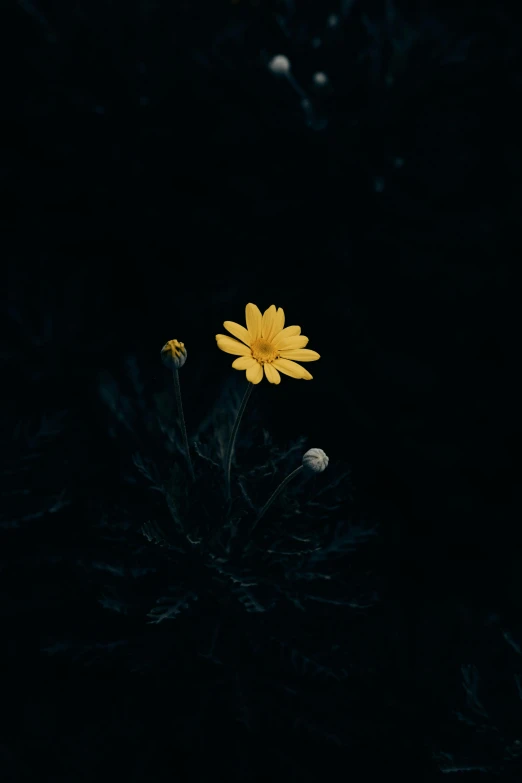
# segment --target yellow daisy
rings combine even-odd
[[[237,340],[222,334],[216,334],[217,345],[222,351],[239,356],[232,364],[233,369],[246,370],[247,380],[255,385],[261,381],[264,373],[270,383],[280,384],[280,373],[299,379],[311,380],[313,376],[296,361],[315,361],[321,357],[317,352],[305,348],[308,342],[308,338],[300,334],[301,330],[300,326],[289,326],[284,328],[285,318],[283,310],[272,305],[262,314],[256,304],[248,303],[245,308],[246,328],[232,321],[225,321],[223,325]]]

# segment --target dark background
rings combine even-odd
[[[375,2],[135,2],[8,0],[0,12],[0,40],[7,57],[3,70],[2,243],[8,278],[3,323],[5,458],[2,523],[2,603],[7,700],[0,758],[8,780],[86,781],[109,770],[129,781],[218,776],[245,781],[267,775],[291,780],[382,773],[410,780],[465,779],[520,778],[522,640],[518,468],[520,409],[517,272],[520,261],[522,26],[502,2],[479,5]],[[291,620],[294,638],[313,633],[340,645],[354,679],[347,689],[311,676],[296,687],[314,724],[331,728],[311,735],[300,728],[298,708],[281,724],[268,706],[250,731],[232,716],[231,697],[212,670],[200,671],[196,647],[162,673],[130,674],[116,663],[100,666],[75,655],[54,657],[43,651],[59,635],[99,643],[100,659],[113,621],[97,603],[96,591],[64,552],[89,532],[92,518],[126,502],[121,475],[126,446],[110,436],[112,424],[99,395],[99,373],[121,374],[130,355],[155,389],[166,383],[158,352],[166,339],[182,339],[190,352],[182,382],[188,426],[211,408],[230,369],[230,357],[216,350],[214,337],[226,319],[243,322],[246,302],[281,306],[321,355],[310,383],[261,384],[252,403],[276,439],[305,435],[331,457],[351,465],[356,512],[378,523],[379,533],[366,563],[379,582],[379,603],[359,618]],[[291,83],[269,71],[268,60],[280,52],[290,58],[293,75],[313,106],[310,122]],[[253,695],[262,660],[249,664]],[[313,85],[318,70],[328,75],[327,86]]]

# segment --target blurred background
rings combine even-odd
[[[2,238],[7,283],[2,311],[5,456],[1,538],[7,668],[17,686],[7,711],[0,751],[8,780],[86,780],[109,767],[131,780],[219,775],[244,781],[268,774],[303,780],[358,770],[416,780],[497,776],[520,780],[522,641],[519,461],[520,411],[519,355],[521,158],[522,21],[506,3],[403,3],[391,0],[163,2],[8,0],[0,10],[0,36],[3,51]],[[186,423],[194,428],[215,403],[233,359],[217,350],[214,337],[225,319],[243,323],[245,303],[281,306],[321,355],[310,383],[261,384],[251,404],[276,439],[301,436],[351,468],[356,513],[378,525],[379,533],[362,568],[371,570],[379,584],[379,604],[357,621],[339,616],[334,625],[311,621],[310,631],[341,647],[350,672],[362,666],[365,684],[353,702],[345,690],[314,677],[298,685],[302,705],[277,733],[267,718],[243,736],[223,697],[210,705],[214,674],[203,680],[189,653],[166,681],[153,673],[130,676],[115,666],[102,674],[81,658],[57,659],[42,651],[51,632],[102,639],[110,621],[70,565],[62,546],[121,501],[123,453],[100,395],[100,377],[123,374],[131,356],[152,390],[167,385],[158,352],[169,338],[184,340],[190,356],[182,376]],[[314,727],[313,740],[299,727],[305,703]]]

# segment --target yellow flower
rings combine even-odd
[[[184,343],[177,340],[170,340],[162,347],[161,354],[162,359],[166,365],[178,369],[182,367],[186,361],[187,357],[187,352]]]
[[[245,371],[248,382],[256,384],[262,380],[263,371],[270,383],[280,384],[280,373],[299,379],[312,380],[312,375],[296,361],[315,361],[321,357],[317,352],[305,348],[308,342],[308,338],[300,334],[301,330],[300,326],[289,326],[284,328],[285,318],[283,310],[272,305],[262,314],[256,304],[248,303],[245,310],[246,320],[246,328],[234,322],[225,321],[223,325],[237,340],[222,334],[216,335],[217,345],[222,351],[239,356],[232,364],[232,368]]]

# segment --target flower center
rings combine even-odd
[[[251,346],[252,355],[259,363],[271,362],[278,357],[278,353],[272,344],[272,343],[265,339],[259,338],[253,342]]]

